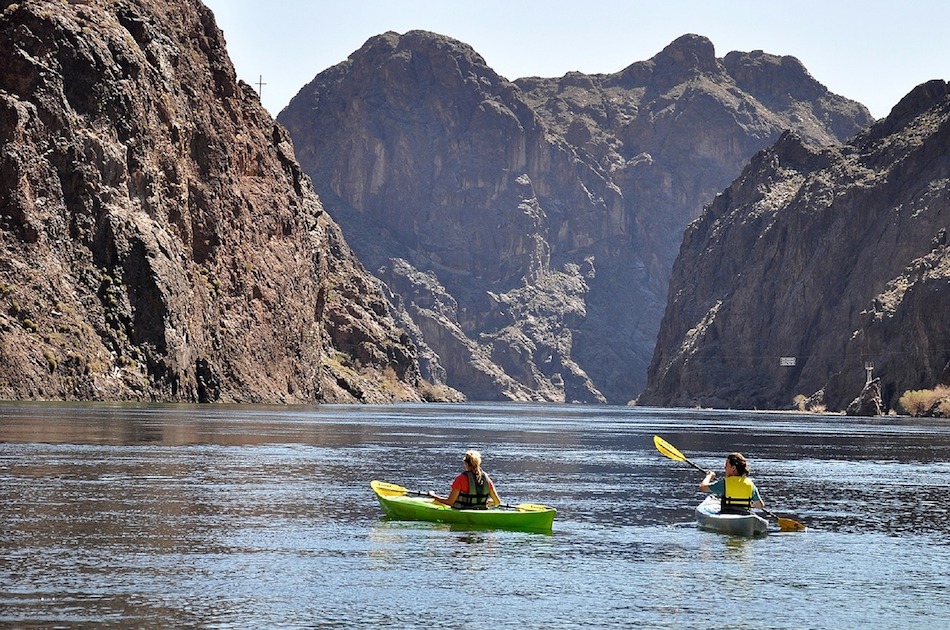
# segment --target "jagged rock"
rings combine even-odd
[[[950,359],[950,246],[946,233],[950,218],[950,84],[937,80],[916,88],[884,119],[839,148],[814,149],[789,132],[769,149],[758,153],[741,175],[688,228],[673,272],[669,300],[641,402],[654,405],[783,408],[795,393],[823,390],[829,410],[843,410],[864,383],[866,361],[881,378],[883,408],[893,410],[902,391],[932,387]],[[794,366],[782,365],[781,357],[797,357]]]
[[[403,259],[414,271],[407,275],[382,274],[428,346],[438,357],[448,382],[472,398],[625,403],[641,390],[661,319],[671,267],[687,223],[738,174],[750,157],[790,127],[815,144],[838,143],[872,122],[865,107],[829,93],[794,58],[755,53],[734,53],[718,60],[710,40],[693,34],[679,38],[654,57],[611,75],[568,74],[558,79],[526,78],[512,83],[495,73],[470,46],[429,32],[375,36],[344,62],[316,76],[278,117],[294,137],[298,157],[330,212],[369,269],[393,269],[393,259]],[[428,311],[430,277],[455,306],[435,313]]]
[[[872,417],[882,415],[883,406],[881,392],[881,378],[876,378],[866,383],[866,384],[860,395],[856,398],[847,406],[846,415],[851,416],[857,416]]]
[[[295,158],[291,138],[263,110],[253,89],[237,80],[211,12],[196,0],[130,0],[5,3],[0,17],[0,398],[264,402],[419,400],[420,377],[413,346],[391,319],[376,280],[364,271],[323,209]]]
[[[824,397],[824,390],[821,389],[809,396],[805,397],[800,406],[802,411],[815,412],[824,412],[826,408]]]

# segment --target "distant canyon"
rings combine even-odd
[[[862,104],[828,91],[796,58],[757,51],[717,54],[710,39],[690,33],[617,73],[505,79],[466,43],[426,31],[380,33],[336,66],[318,72],[273,121],[251,87],[237,78],[213,15],[199,0],[6,4],[0,18],[0,399],[285,403],[499,400],[744,408],[844,410],[873,378],[883,411],[896,409],[903,391],[950,384],[950,215],[950,88],[942,79],[924,83],[876,122]]]

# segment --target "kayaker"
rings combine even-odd
[[[468,450],[463,457],[464,471],[457,476],[451,486],[451,491],[448,497],[441,497],[432,492],[428,493],[437,502],[459,509],[485,509],[492,505],[498,505],[502,503],[488,474],[481,469],[481,453],[476,450]]]
[[[753,481],[748,478],[749,468],[747,461],[743,455],[734,452],[727,455],[724,468],[724,477],[717,480],[715,471],[709,471],[699,486],[700,492],[708,492],[721,498],[721,504],[720,513],[749,513],[753,506],[764,508],[765,506]]]

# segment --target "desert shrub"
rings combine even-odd
[[[394,392],[398,393],[401,389],[398,377],[395,370],[392,366],[386,366],[381,372],[381,386],[384,391]]]
[[[796,395],[792,401],[793,409],[800,412],[820,413],[825,413],[827,408],[823,401],[823,393],[818,392],[810,397],[800,394]]]
[[[942,411],[945,403],[949,403],[945,406],[950,406],[950,388],[943,386],[939,386],[935,389],[908,390],[899,398],[899,403],[906,412],[914,416],[920,416],[929,414],[933,410]]]
[[[917,416],[922,415],[927,407],[926,402],[930,398],[929,394],[930,390],[908,390],[903,393],[898,402],[905,412],[913,416]]]
[[[46,359],[49,371],[51,373],[55,371],[58,365],[58,361],[52,351],[46,348],[43,352],[44,358]]]

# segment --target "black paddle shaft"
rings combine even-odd
[[[694,468],[704,473],[705,473],[709,472],[707,470],[702,468],[688,459],[684,457],[684,462],[685,462]]]

